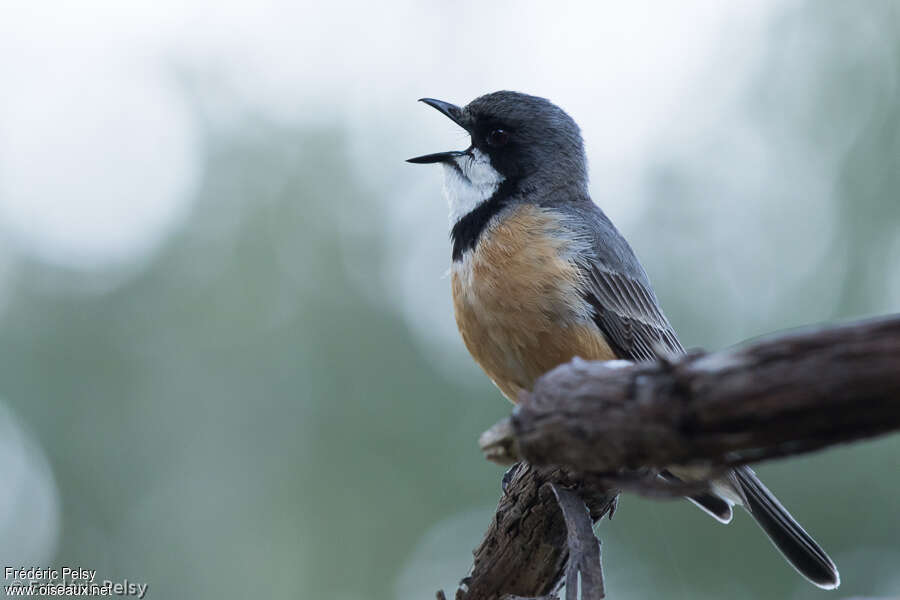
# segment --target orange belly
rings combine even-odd
[[[502,214],[497,222],[487,228],[476,246],[451,266],[451,278],[456,320],[464,342],[470,353],[508,399],[516,403],[520,390],[530,390],[539,376],[576,356],[589,360],[609,360],[616,357],[599,329],[592,320],[590,306],[583,300],[579,270],[569,258],[578,248],[579,241],[566,229],[562,216],[550,210],[525,204]]]

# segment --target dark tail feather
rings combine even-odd
[[[727,524],[731,522],[733,514],[731,505],[723,499],[711,493],[706,493],[689,497],[688,499],[711,516],[723,524]]]
[[[687,498],[692,502],[711,516],[720,522],[726,524],[730,523],[733,516],[732,505],[727,501],[712,493],[704,493]],[[666,470],[659,473],[659,476],[667,481],[679,482],[683,480]]]
[[[821,548],[804,530],[756,476],[749,467],[739,467],[733,471],[735,479],[739,485],[746,500],[745,507],[793,567],[815,585],[824,589],[836,589],[840,582],[839,574],[834,564]]]

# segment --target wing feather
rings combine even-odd
[[[585,296],[594,309],[594,319],[619,357],[635,360],[652,360],[658,357],[659,351],[681,354],[684,350],[671,326],[659,307],[655,296],[649,286],[627,275],[605,269],[601,266],[593,266],[585,275]]]

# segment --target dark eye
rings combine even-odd
[[[500,147],[505,145],[509,140],[509,134],[507,130],[497,128],[493,130],[487,135],[486,140],[487,144],[493,147]]]

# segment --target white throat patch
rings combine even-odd
[[[444,164],[444,183],[443,190],[449,206],[449,216],[451,226],[455,225],[460,219],[491,197],[505,178],[491,166],[488,156],[477,149],[473,149],[471,154],[454,158],[455,164]]]

